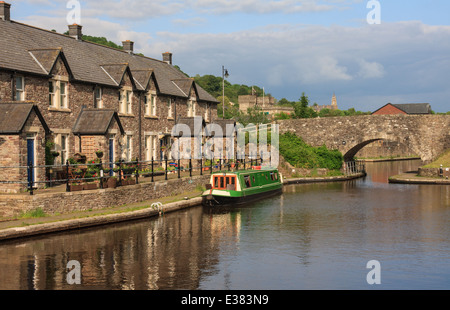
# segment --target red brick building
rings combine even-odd
[[[408,115],[427,114],[431,114],[431,108],[430,104],[426,103],[412,104],[396,104],[388,103],[371,114],[374,115],[392,115],[403,114]]]
[[[162,54],[162,61],[135,54],[133,50],[134,44],[130,41],[123,41],[123,50],[107,47],[82,40],[82,25],[69,25],[69,36],[12,21],[10,17],[11,5],[0,1],[0,105],[6,102],[20,104],[26,102],[35,107],[33,111],[38,111],[49,129],[44,140],[54,142],[54,151],[61,153],[56,159],[55,164],[62,164],[76,153],[84,154],[88,159],[95,158],[95,150],[103,151],[105,161],[116,161],[120,159],[130,161],[137,158],[142,161],[162,158],[162,149],[171,144],[170,132],[177,120],[184,117],[201,116],[207,124],[217,118],[217,100],[172,65],[172,54],[167,52]],[[0,148],[1,153],[14,152],[3,144]],[[23,160],[18,159],[15,163],[19,165]],[[46,142],[38,141],[39,146]]]

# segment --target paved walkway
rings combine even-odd
[[[399,175],[393,176],[389,178],[389,183],[410,184],[431,184],[446,185],[450,185],[450,179],[440,178],[422,177],[417,175],[417,172],[408,172]]]

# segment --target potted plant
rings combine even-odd
[[[83,185],[80,183],[76,182],[69,184],[70,190],[71,192],[76,191],[82,191],[83,189]]]
[[[104,151],[98,150],[95,151],[97,158],[101,159],[99,158],[102,158],[104,153],[102,152]]]
[[[117,186],[117,177],[113,176],[109,177],[106,183],[108,188],[116,188]]]
[[[97,187],[97,183],[91,182],[89,183],[84,183],[83,186],[83,190],[91,190],[99,188]]]

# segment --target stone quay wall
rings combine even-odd
[[[164,197],[177,195],[194,190],[199,185],[203,186],[208,183],[210,179],[210,175],[203,175],[150,183],[143,183],[115,188],[116,189],[102,189],[74,192],[48,193],[36,194],[32,196],[28,194],[0,195],[0,217],[11,217],[19,215],[23,212],[31,211],[40,208],[48,215],[63,214],[72,212],[92,210],[100,210],[128,204],[139,203]]]

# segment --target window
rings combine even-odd
[[[192,100],[189,100],[188,103],[188,111],[187,115],[188,117],[192,117],[193,115],[193,104]]]
[[[152,160],[152,157],[155,161],[157,158],[156,148],[157,144],[157,136],[151,135],[149,135],[145,137],[145,144],[146,160],[148,161]]]
[[[65,165],[67,160],[68,160],[68,135],[62,134],[58,134],[55,136],[54,143],[54,147],[53,151],[55,151],[59,153],[59,157],[56,157],[54,164],[58,164]]]
[[[67,157],[68,151],[68,136],[66,135],[61,135],[61,142],[60,146],[61,150],[60,155],[62,165],[63,164],[68,160],[68,155]]]
[[[62,108],[66,108],[67,106],[67,83],[63,82],[60,82],[60,96],[59,107]]]
[[[127,135],[125,138],[125,144],[124,157],[125,161],[130,162],[132,159],[132,137],[131,135]]]
[[[205,121],[209,121],[209,111],[210,107],[209,104],[207,105],[206,106],[204,117]]]
[[[251,176],[248,175],[244,176],[244,182],[246,186],[247,187],[251,187],[250,177]]]
[[[168,117],[169,118],[173,118],[172,102],[172,100],[170,97],[167,101]]]
[[[53,80],[49,81],[49,106],[54,108],[61,109],[67,109],[68,107],[68,83],[63,81],[56,80]]]
[[[132,92],[130,91],[126,91],[126,112],[129,114],[133,113],[132,112]]]
[[[144,114],[146,115],[150,115],[150,110],[148,96],[144,96]]]
[[[119,109],[120,113],[125,114],[132,114],[132,96],[133,94],[131,90],[124,90],[119,92]]]
[[[151,111],[151,116],[155,116],[157,115],[156,110],[156,97],[155,95],[151,95],[150,97]]]
[[[25,99],[25,92],[24,77],[16,77],[15,81],[16,85],[16,101],[24,101]]]
[[[55,83],[57,83],[53,81],[49,81],[49,105],[51,106],[55,106],[54,102],[57,100],[55,100],[56,94],[55,89],[56,91]]]
[[[94,108],[102,108],[103,105],[102,100],[102,88],[97,86],[94,91]]]

